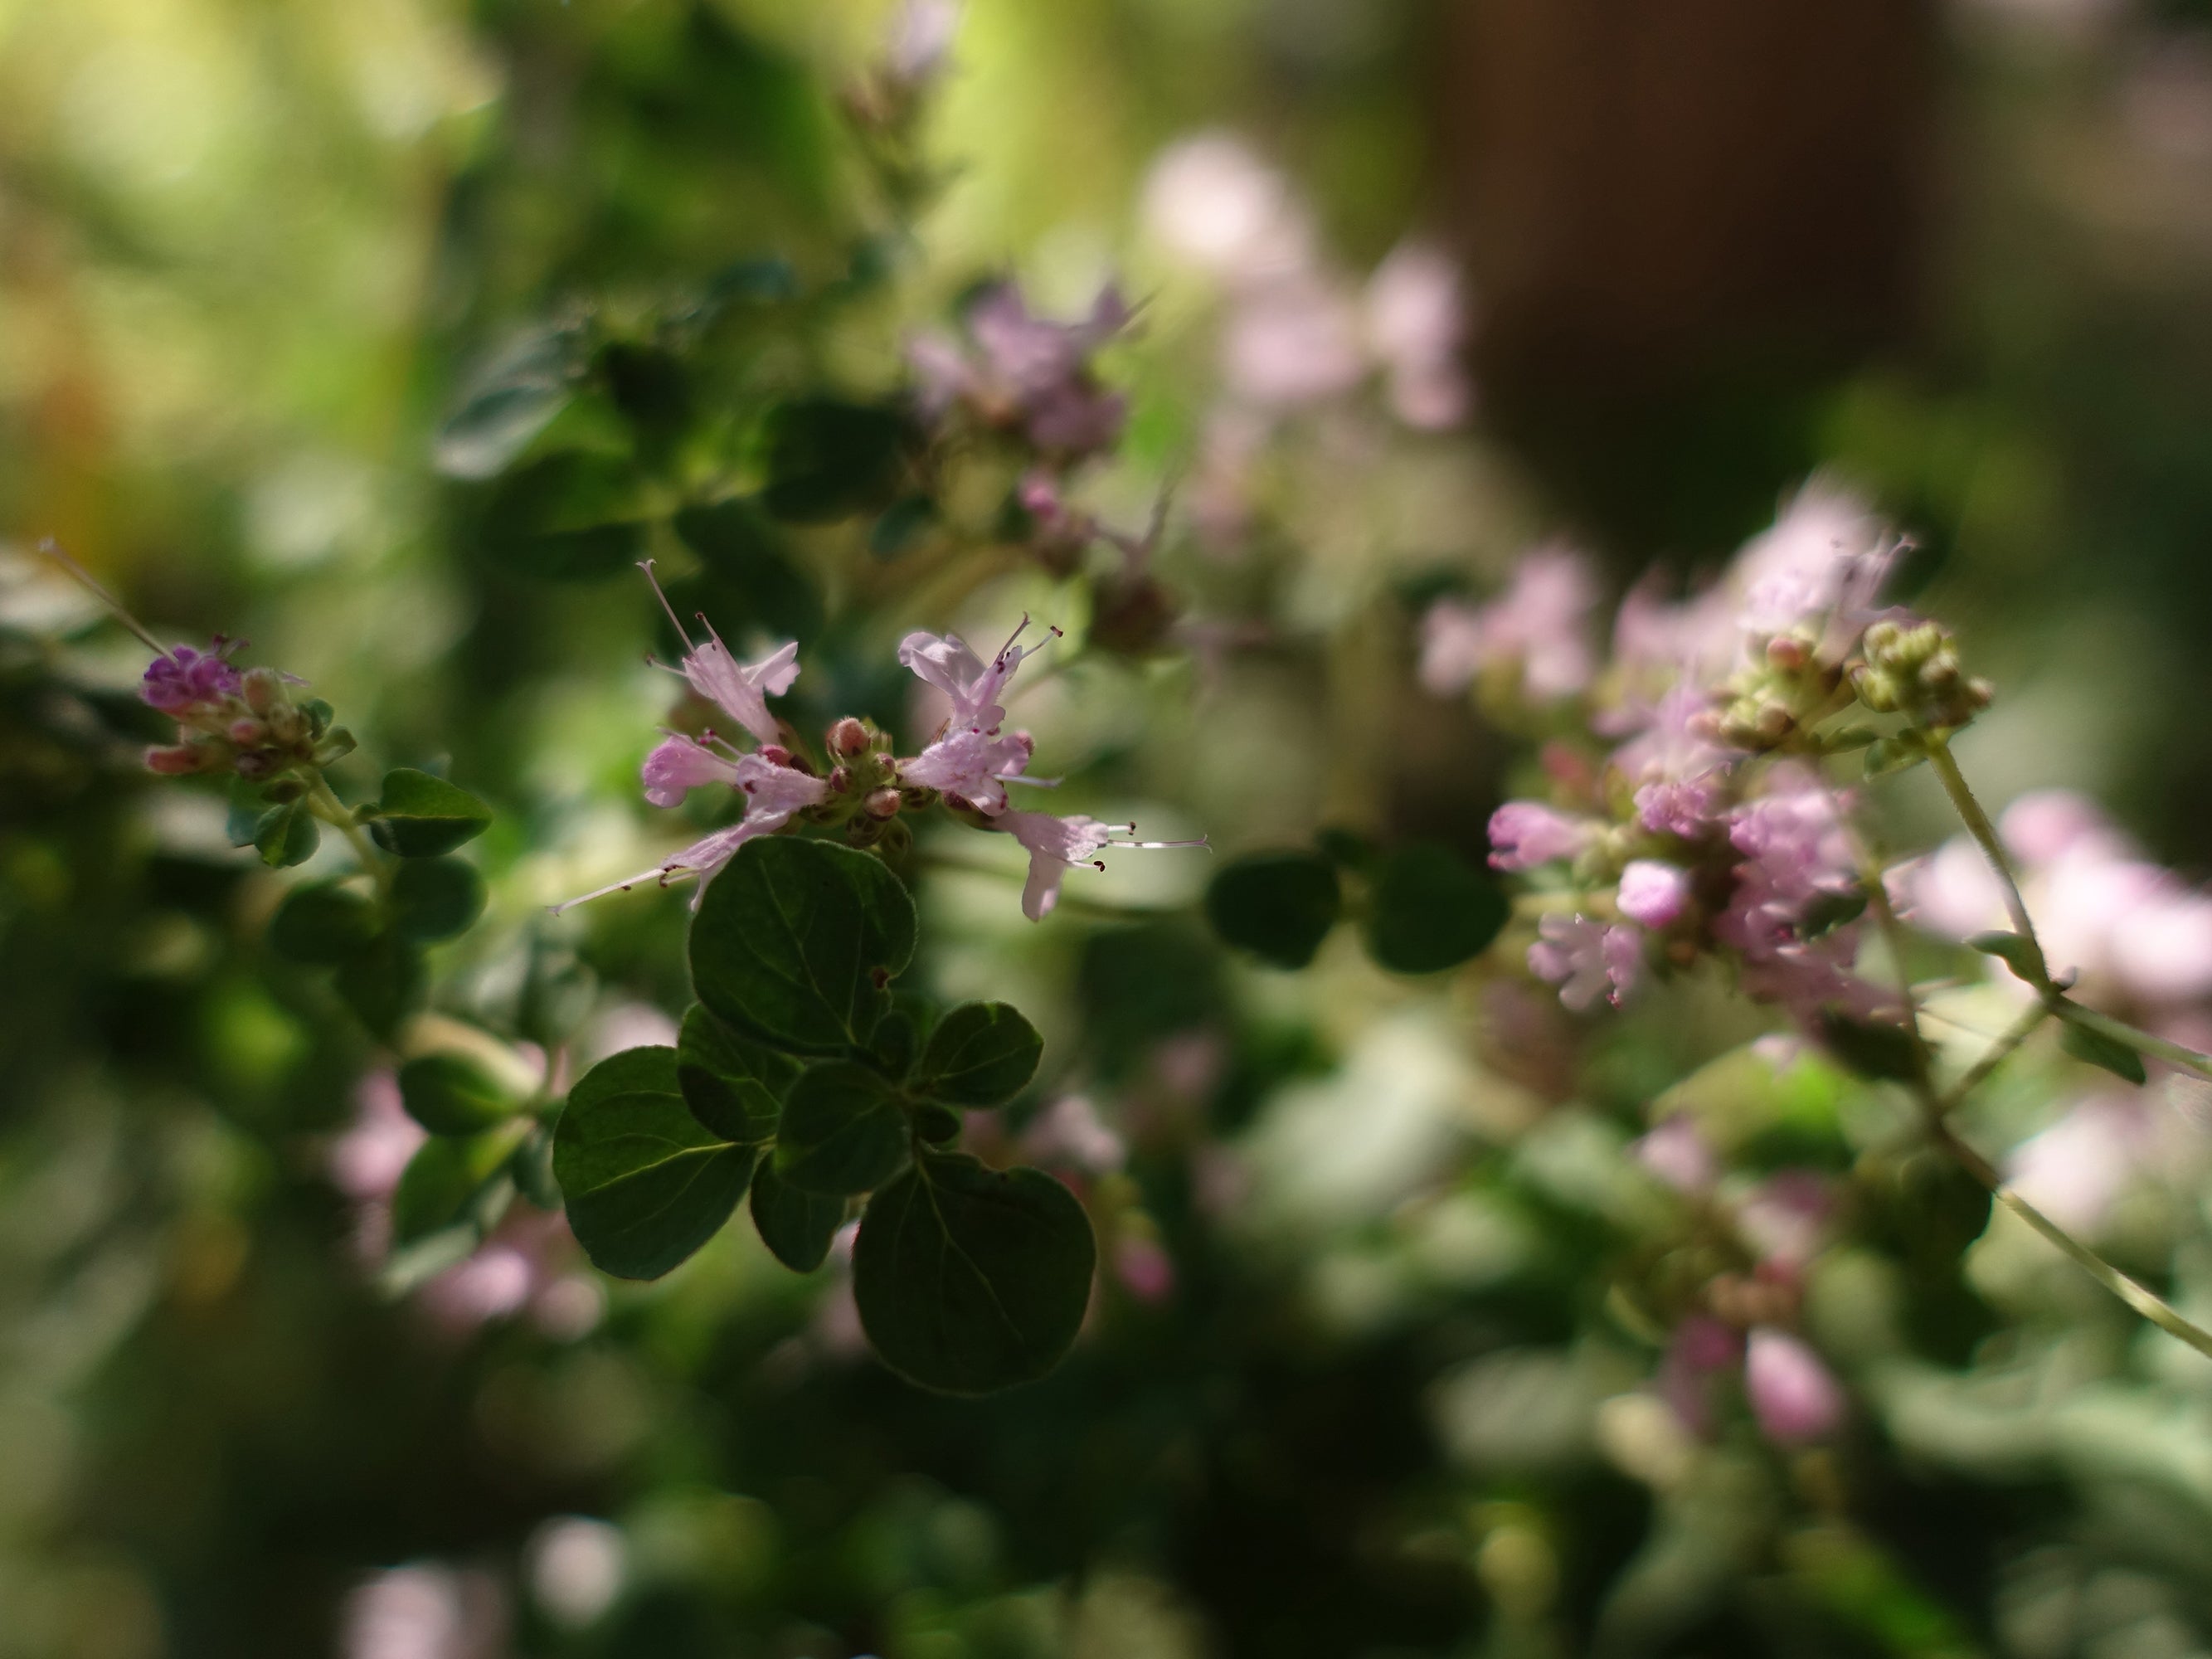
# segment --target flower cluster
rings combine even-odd
[[[148,705],[177,721],[178,741],[148,750],[145,763],[151,770],[167,775],[229,773],[256,783],[272,783],[289,773],[327,764],[352,749],[349,735],[330,728],[330,710],[319,702],[295,703],[288,689],[305,683],[269,667],[240,670],[230,660],[243,643],[217,636],[207,652],[179,644],[156,656],[143,675],[139,695]]]
[[[1842,751],[1898,750],[1964,724],[1988,701],[1988,686],[1963,675],[1948,634],[1903,611],[1877,610],[1877,597],[1901,549],[1852,495],[1815,480],[1708,590],[1678,602],[1646,583],[1627,595],[1615,617],[1611,662],[1600,663],[1589,636],[1598,586],[1586,560],[1556,545],[1531,555],[1503,594],[1486,605],[1440,600],[1423,621],[1422,680],[1439,695],[1477,685],[1490,706],[1580,704],[1588,744],[1554,743],[1546,752],[1551,799],[1509,802],[1492,819],[1492,865],[1536,878],[1538,919],[1528,963],[1574,1009],[1627,999],[1656,963],[1683,968],[1708,955],[1730,962],[1746,994],[1784,1006],[1808,1030],[1837,1016],[1867,1022],[1901,1013],[1899,994],[1860,975],[1856,967],[1871,872],[1851,822],[1852,794],[1832,782],[1825,763]]]
[[[939,422],[957,411],[983,429],[1012,436],[1058,471],[1109,450],[1119,441],[1127,413],[1126,398],[1099,385],[1090,363],[1094,353],[1127,326],[1132,313],[1110,284],[1097,295],[1088,317],[1070,325],[1034,316],[1018,287],[1010,282],[993,285],[969,304],[963,314],[964,338],[928,332],[910,342],[908,355],[919,379],[919,398],[925,415]]]
[[[768,708],[767,699],[787,692],[799,673],[796,641],[787,641],[756,662],[742,663],[702,616],[708,638],[696,644],[670,611],[687,648],[677,670],[695,693],[720,710],[756,746],[742,750],[732,736],[709,727],[696,737],[670,731],[642,763],[644,795],[654,806],[676,806],[696,788],[726,787],[742,805],[738,821],[696,840],[648,870],[554,906],[555,912],[651,879],[662,886],[695,876],[703,886],[750,840],[801,823],[842,827],[856,845],[874,842],[902,812],[941,804],[953,817],[979,829],[1011,834],[1031,857],[1023,901],[1024,914],[1039,921],[1054,908],[1066,871],[1083,866],[1104,868],[1097,855],[1109,848],[1193,845],[1134,841],[1135,826],[1013,809],[1007,784],[1050,787],[1054,781],[1027,776],[1035,742],[1026,731],[1008,729],[1003,696],[1019,665],[1036,648],[1020,644],[1028,617],[987,662],[957,635],[910,632],[898,646],[898,660],[949,703],[950,715],[929,743],[913,757],[896,756],[890,738],[867,721],[846,715],[827,729],[820,766],[805,756],[797,735]]]

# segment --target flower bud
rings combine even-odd
[[[849,758],[856,757],[866,750],[870,741],[870,735],[866,726],[856,718],[847,716],[839,720],[830,728],[825,739],[826,746],[831,756]]]
[[[1817,1354],[1798,1338],[1769,1327],[1752,1330],[1747,1345],[1745,1382],[1747,1394],[1762,1431],[1777,1444],[1793,1445],[1825,1438],[1842,1425],[1846,1403],[1840,1386]]]
[[[240,718],[229,723],[224,732],[230,741],[244,748],[258,747],[266,740],[268,728],[261,720],[250,718]]]
[[[851,769],[842,764],[833,768],[827,780],[829,788],[832,793],[843,794],[850,789],[852,782]]]
[[[243,677],[241,690],[244,700],[255,714],[265,716],[281,700],[282,690],[281,678],[274,669],[260,667],[248,671]]]
[[[790,750],[781,745],[774,744],[763,744],[757,751],[762,758],[775,765],[788,767],[793,764],[793,757]]]
[[[179,744],[149,748],[143,760],[149,770],[162,775],[186,775],[209,769],[209,763],[214,757],[214,751],[202,745]]]
[[[864,810],[871,816],[878,819],[888,819],[898,814],[903,803],[901,790],[886,787],[873,792],[864,799]]]

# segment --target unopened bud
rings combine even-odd
[[[246,748],[258,747],[266,739],[267,727],[262,720],[248,718],[241,718],[229,723],[225,733],[231,742]]]
[[[282,699],[282,684],[280,676],[273,669],[260,667],[248,671],[242,678],[241,691],[244,700],[255,714],[265,716]]]
[[[149,770],[162,775],[188,775],[205,769],[213,752],[202,746],[179,744],[149,748],[145,754],[145,763]]]
[[[1765,651],[1766,660],[1773,667],[1787,672],[1794,672],[1802,669],[1810,659],[1810,653],[1804,641],[1790,635],[1778,635],[1769,641]]]
[[[792,766],[793,758],[791,751],[778,744],[763,744],[757,751],[762,758],[775,765],[787,767]]]
[[[863,804],[865,811],[877,819],[888,819],[898,814],[903,803],[901,790],[887,787],[874,791],[866,797]]]
[[[870,736],[866,726],[856,718],[848,716],[838,720],[830,729],[824,740],[830,755],[853,759],[864,753],[869,745]]]
[[[851,769],[842,764],[832,769],[827,781],[829,788],[833,794],[843,794],[851,787]]]

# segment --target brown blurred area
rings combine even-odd
[[[1763,400],[1911,337],[1917,322],[1930,206],[1938,18],[1926,0],[1463,0],[1449,19],[1440,116],[1445,184],[1480,298],[1476,363],[1491,422],[1553,475],[1598,475],[1635,460],[1692,405],[1754,386]],[[1573,505],[1603,518],[1613,497],[1602,488]]]

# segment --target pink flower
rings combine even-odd
[[[2014,1185],[2023,1197],[2066,1230],[2094,1234],[2151,1148],[2150,1127],[2137,1101],[2124,1095],[2100,1093],[2081,1101],[2062,1117],[2014,1149],[2006,1164]]]
[[[1835,1201],[1829,1182],[1816,1173],[1803,1170],[1784,1170],[1766,1178],[1738,1206],[1735,1218],[1737,1231],[1761,1261],[1793,1271],[1803,1268],[1819,1252]]]
[[[1631,1151],[1642,1165],[1673,1189],[1686,1195],[1710,1191],[1719,1174],[1717,1161],[1702,1131],[1687,1114],[1671,1115],[1633,1144]]]
[[[740,664],[702,614],[698,618],[710,636],[707,643],[695,646],[658,582],[649,559],[641,565],[686,650],[678,670],[696,693],[714,703],[763,744],[778,743],[781,734],[778,722],[767,708],[765,697],[786,693],[799,675],[796,641],[787,641],[756,664]]]
[[[1691,895],[1690,872],[1671,863],[1650,860],[1637,860],[1626,865],[1620,878],[1616,901],[1623,915],[1651,930],[1663,929],[1682,915]]]
[[[217,636],[210,652],[202,653],[189,646],[178,646],[155,659],[143,675],[139,695],[145,702],[163,714],[178,716],[239,695],[242,686],[242,675],[227,659],[240,643]]]
[[[1358,309],[1351,298],[1319,277],[1308,275],[1273,283],[1247,296],[1233,311],[1223,339],[1223,378],[1232,394],[1242,402],[1269,410],[1297,409],[1337,397],[1358,386],[1367,372]]]
[[[1493,867],[1507,871],[1524,871],[1542,864],[1577,856],[1596,839],[1601,827],[1589,821],[1570,818],[1540,803],[1512,800],[1499,807],[1491,817],[1487,831],[1492,849],[1488,860]]]
[[[1817,1354],[1796,1336],[1763,1326],[1750,1332],[1745,1363],[1745,1392],[1763,1433],[1779,1446],[1796,1446],[1826,1438],[1841,1426],[1846,1407],[1842,1388]]]
[[[1147,230],[1175,255],[1237,284],[1276,280],[1311,267],[1314,253],[1311,220],[1281,173],[1267,165],[1241,140],[1224,133],[1207,132],[1182,140],[1164,150],[1153,163],[1144,186],[1142,212]]]
[[[1024,647],[1016,643],[1030,622],[1026,616],[988,666],[957,635],[939,636],[921,630],[908,634],[902,641],[897,653],[900,663],[946,696],[951,704],[951,726],[969,727],[989,735],[996,732],[1006,714],[997,700],[1025,656],[1041,647]]]
[[[1033,921],[1040,921],[1054,908],[1066,870],[1088,864],[1103,872],[1105,864],[1095,855],[1110,848],[1134,849],[1205,846],[1205,842],[1147,842],[1115,838],[1134,834],[1135,824],[1110,826],[1085,816],[1057,817],[1043,813],[1007,811],[997,817],[998,825],[1010,832],[1030,854],[1030,866],[1023,896],[1024,914]]]
[[[1572,550],[1552,546],[1524,556],[1507,591],[1490,605],[1478,608],[1454,600],[1440,600],[1424,619],[1420,678],[1425,687],[1438,696],[1456,694],[1492,662],[1518,661],[1524,693],[1538,700],[1554,700],[1582,691],[1595,676],[1595,664],[1587,637],[1588,617],[1597,599],[1595,582],[1586,559]]]
[[[1650,708],[1634,710],[1613,723],[1615,732],[1633,733],[1614,750],[1609,763],[1633,785],[1640,823],[1654,831],[1697,839],[1716,827],[1712,820],[1724,799],[1723,773],[1730,754],[1708,735],[1704,719],[1712,706],[1710,694],[1692,684],[1672,687]]]
[[[1409,242],[1395,248],[1370,278],[1366,295],[1368,343],[1388,373],[1388,396],[1394,413],[1409,426],[1427,430],[1450,427],[1464,417],[1470,397],[1459,356],[1464,331],[1458,269],[1449,257],[1435,246]]]
[[[1047,1167],[1071,1168],[1093,1176],[1120,1171],[1127,1161],[1127,1148],[1121,1136],[1103,1121],[1089,1097],[1079,1094],[1060,1095],[1028,1121],[1019,1139],[1022,1157]]]
[[[1774,526],[1747,544],[1737,556],[1735,575],[1742,598],[1739,621],[1747,640],[1760,640],[1807,625],[1832,633],[1831,623],[1840,619],[1852,638],[1859,631],[1902,546],[1885,540],[1879,523],[1861,497],[1816,477],[1787,503]]]
[[[899,776],[903,782],[963,798],[991,817],[1003,812],[1008,805],[1005,781],[1042,782],[1023,777],[1035,745],[1027,732],[1018,732],[993,739],[971,727],[958,727],[926,748],[920,757],[899,763]]]
[[[1527,953],[1529,968],[1539,978],[1559,985],[1561,1002],[1572,1011],[1585,1011],[1601,997],[1617,1006],[1632,992],[1642,975],[1641,935],[1633,927],[1606,925],[1577,915],[1571,918],[1554,915],[1543,918],[1539,926],[1540,938]]]
[[[2030,791],[2013,799],[1997,822],[2001,838],[2012,855],[2031,866],[2048,864],[2089,842],[2116,853],[2126,844],[2100,805],[2080,793],[2062,787]]]
[[[1148,1304],[1159,1304],[1171,1295],[1176,1283],[1173,1261],[1156,1241],[1142,1237],[1127,1234],[1115,1245],[1114,1260],[1115,1276],[1133,1297]]]
[[[1126,399],[1098,387],[1086,363],[1091,354],[1125,327],[1132,316],[1115,287],[1102,289],[1087,319],[1075,324],[1056,324],[1033,316],[1016,286],[1002,283],[971,304],[965,319],[973,349],[939,336],[925,336],[911,343],[908,355],[921,380],[921,403],[927,412],[939,414],[957,402],[967,404],[987,425],[1020,427],[1033,446],[1072,458],[1103,451],[1117,441],[1126,414]]]
[[[918,86],[933,78],[941,68],[957,31],[962,9],[957,0],[906,0],[893,18],[884,69],[896,83],[908,87]]]

